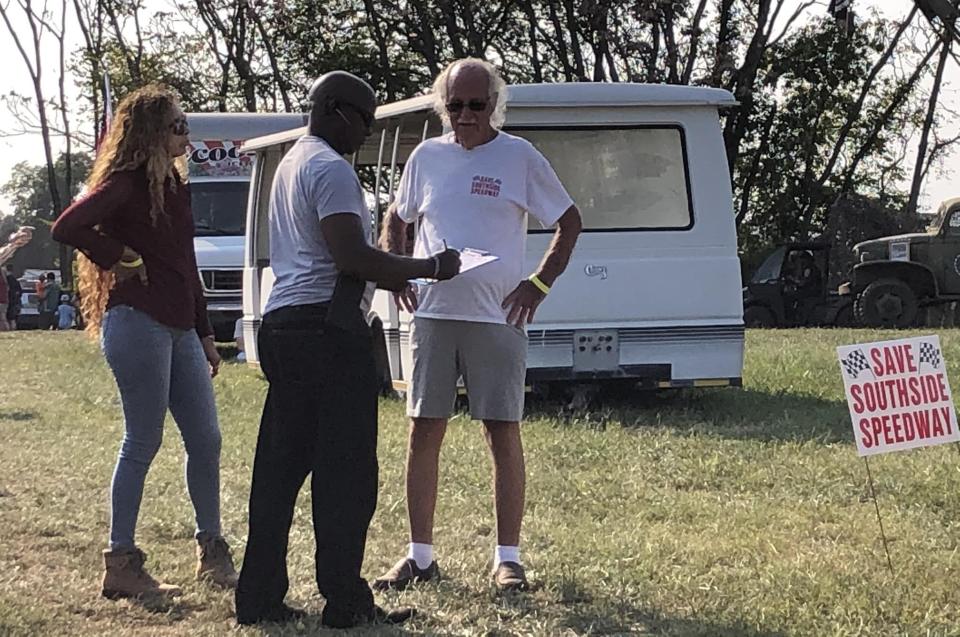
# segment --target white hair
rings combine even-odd
[[[496,67],[487,61],[477,58],[463,58],[447,65],[436,78],[433,83],[434,109],[441,119],[446,127],[450,127],[450,119],[446,108],[447,98],[449,90],[448,79],[455,69],[465,67],[471,67],[483,69],[488,77],[488,98],[493,107],[490,119],[491,126],[495,129],[500,129],[505,122],[506,114],[506,84]]]

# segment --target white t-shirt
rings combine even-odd
[[[321,138],[306,134],[298,140],[281,161],[275,174],[269,210],[270,263],[276,279],[265,309],[265,313],[281,307],[327,302],[332,296],[339,273],[322,233],[320,223],[321,219],[337,213],[351,213],[360,216],[365,238],[370,241],[371,217],[365,205],[360,183],[354,169]],[[375,285],[369,282],[360,307],[365,317],[368,312]]]
[[[506,323],[507,311],[502,306],[503,300],[529,273],[524,271],[524,262],[528,212],[546,227],[552,226],[573,202],[545,157],[527,140],[502,132],[489,142],[469,150],[456,143],[453,133],[426,140],[415,149],[408,160],[398,187],[396,200],[398,216],[408,224],[421,219],[414,251],[415,257],[425,257],[443,250],[443,241],[451,248],[471,247],[487,251],[500,259],[446,281],[419,287],[419,307],[415,316],[434,318],[494,323]]]

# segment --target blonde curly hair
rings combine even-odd
[[[171,134],[170,123],[179,104],[179,98],[171,89],[159,84],[149,84],[129,94],[119,103],[108,133],[98,149],[96,158],[86,183],[87,192],[93,191],[114,173],[144,168],[147,176],[150,199],[150,217],[155,227],[161,220],[166,222],[164,185],[169,177],[172,189],[187,175],[185,157],[171,158],[168,151],[168,141]],[[88,335],[98,337],[109,294],[115,283],[112,271],[102,269],[81,253],[77,253],[78,289],[81,299],[81,308]]]

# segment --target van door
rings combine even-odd
[[[708,202],[700,216],[694,213],[686,136],[681,126],[655,126],[513,129],[509,131],[527,138],[547,157],[583,215],[584,229],[568,269],[541,307],[537,321],[547,324],[587,325],[599,320],[611,324],[703,319],[704,307],[717,308],[713,313],[720,315],[725,307],[733,319],[738,310],[727,298],[730,268],[740,269],[726,233],[715,233],[713,216],[730,210],[730,201]],[[542,228],[531,218],[528,242],[529,269],[536,268],[554,231]]]
[[[577,368],[577,339],[599,339],[612,354],[586,364],[585,370],[624,374],[626,366],[637,366],[631,374],[698,378],[739,376],[742,350],[742,294],[728,175],[714,110],[712,123],[701,116],[699,123],[705,135],[692,158],[686,128],[677,124],[510,128],[509,132],[527,138],[546,156],[583,215],[584,228],[569,265],[539,309],[534,323],[528,331],[530,350],[527,368]],[[705,364],[694,370],[695,351],[688,352],[682,365],[671,358],[677,350],[652,355],[651,343],[663,343],[666,339],[688,348],[703,348],[719,339],[731,342],[730,364]],[[535,271],[554,233],[531,220],[527,249],[527,271]],[[710,176],[696,182],[694,170]],[[672,362],[673,370],[657,367]]]

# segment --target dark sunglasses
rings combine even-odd
[[[348,102],[342,102],[338,105],[348,107],[360,116],[365,126],[369,128],[373,125],[375,119],[374,115]]]
[[[187,135],[190,131],[188,122],[186,117],[180,117],[173,120],[169,125],[171,132],[176,135]]]
[[[482,112],[486,110],[488,105],[487,101],[477,99],[473,99],[465,103],[461,100],[456,100],[446,103],[445,107],[448,113],[459,113],[465,107],[474,112]]]

